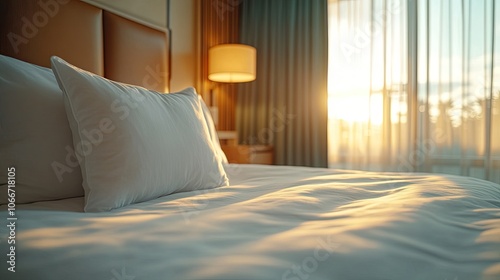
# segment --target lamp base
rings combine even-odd
[[[218,123],[218,107],[214,106],[210,106],[212,107],[209,107],[210,112],[215,126],[217,127]]]

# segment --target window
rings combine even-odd
[[[415,171],[445,173],[472,176],[500,183],[500,41],[495,39],[500,37],[500,5],[495,5],[494,0],[435,1],[377,0],[370,1],[354,0],[347,1],[329,0],[329,167],[385,171]]]

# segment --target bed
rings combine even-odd
[[[0,155],[1,211],[4,225],[0,229],[0,247],[3,254],[0,279],[290,279],[500,279],[500,185],[474,178],[440,174],[369,172],[317,168],[226,163],[203,100],[191,89],[172,94],[156,94],[168,91],[169,63],[169,31],[147,26],[83,2],[82,1],[3,1],[0,5],[3,16],[0,68]],[[17,53],[6,33],[22,34],[23,24],[43,10],[49,19],[28,42],[16,41]],[[103,104],[129,104],[116,110],[116,119]],[[48,9],[38,3],[51,3]],[[147,97],[137,100],[137,93]],[[100,130],[88,125],[97,123]]]

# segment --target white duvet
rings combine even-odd
[[[180,279],[421,279],[451,280],[476,279],[500,279],[500,185],[476,179],[449,175],[378,173],[294,167],[247,165],[228,165],[227,170],[231,186],[207,191],[180,193],[104,213],[83,213],[83,198],[79,198],[17,206],[16,249],[16,273],[7,270],[7,226],[1,226],[1,246],[3,258],[0,279],[101,279],[105,280]],[[6,207],[2,207],[3,221],[7,220]]]

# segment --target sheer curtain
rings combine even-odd
[[[329,103],[329,166],[335,168],[347,168],[380,171],[412,171],[444,173],[471,176],[500,183],[500,39],[500,4],[492,0],[422,0],[418,1],[396,0],[349,1],[329,0],[329,58],[328,81]]]

